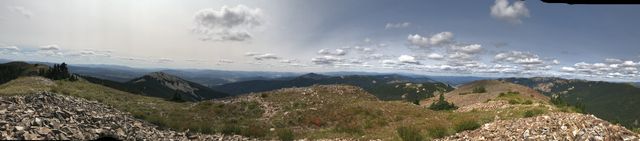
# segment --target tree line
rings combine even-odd
[[[63,62],[62,64],[54,64],[53,67],[48,67],[50,68],[46,70],[44,69],[40,69],[38,73],[39,75],[53,80],[65,80],[74,81],[78,80],[77,76],[70,73],[66,63]]]

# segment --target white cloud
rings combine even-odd
[[[418,46],[421,47],[425,47],[438,46],[452,43],[453,41],[453,33],[449,32],[441,32],[429,37],[424,37],[418,34],[410,35],[407,38],[410,45]]]
[[[40,46],[39,50],[37,52],[38,54],[46,56],[61,56],[65,55],[61,52],[60,53],[61,48],[57,45],[42,45],[44,46]]]
[[[280,58],[276,56],[276,55],[268,53],[263,54],[254,56],[253,56],[255,60],[263,60],[274,59],[278,59]]]
[[[576,70],[576,68],[570,67],[563,67],[562,66],[561,71],[566,72],[575,72]]]
[[[640,65],[640,62],[635,63],[632,61],[625,61],[619,65],[623,66],[621,67],[634,67]]]
[[[502,20],[504,20],[508,22],[517,24],[522,23],[522,22],[521,18],[525,17],[529,17],[529,11],[526,7],[524,1],[521,1],[517,0],[511,5],[510,5],[508,0],[496,0],[494,5],[491,8],[491,15],[495,18]]]
[[[542,63],[540,60],[538,55],[527,52],[513,51],[508,51],[510,52],[505,52],[496,54],[494,57],[494,61],[502,62],[504,61],[505,62],[520,63],[529,64],[533,62]]]
[[[20,48],[19,48],[16,46],[7,46],[5,47],[0,47],[0,54],[11,54],[16,55],[21,53],[20,50],[21,52]]]
[[[246,51],[245,56],[250,56],[251,57],[259,55],[263,54],[262,53],[254,52],[247,52]]]
[[[440,54],[436,53],[431,53],[427,55],[427,58],[435,60],[440,60],[444,59],[444,56]]]
[[[312,58],[312,60],[311,61],[316,64],[323,65],[331,65],[339,62],[343,62],[345,60],[343,59],[338,57],[330,56],[321,56],[323,57],[318,57]]]
[[[553,59],[555,60],[552,60],[552,64],[557,65],[561,63],[556,59]]]
[[[284,63],[288,64],[293,62],[294,60],[287,59],[283,59],[278,62],[283,63]]]
[[[367,47],[365,47],[355,46],[354,49],[363,53],[371,53],[375,52],[375,50],[371,48]]]
[[[385,55],[377,53],[373,53],[375,54],[369,54],[364,56],[363,58],[368,59],[377,59],[375,60],[385,58]]]
[[[230,63],[234,63],[234,61],[233,60],[225,59],[219,59],[218,62],[221,63],[225,63],[229,64]]]
[[[419,64],[419,63],[415,58],[415,57],[407,55],[400,55],[402,56],[398,57],[398,61],[402,63],[415,64]]]
[[[618,59],[605,59],[603,63],[595,63],[589,64],[591,63],[580,62],[573,65],[573,68],[575,68],[575,72],[589,77],[604,78],[608,78],[627,79],[636,77],[640,76],[640,72],[638,70],[639,65],[640,67],[640,62],[628,61],[622,61]],[[565,71],[564,69],[560,71]]]
[[[482,46],[478,44],[470,44],[472,45],[462,46],[456,46],[452,47],[454,51],[456,51],[468,54],[474,54],[478,53],[482,51]]]
[[[210,8],[199,10],[194,17],[195,27],[193,28],[193,32],[202,35],[201,40],[226,41],[243,41],[253,38],[249,31],[252,29],[263,24],[263,15],[261,10],[257,8],[253,9],[243,5],[238,5],[234,7],[224,6],[218,10]]]
[[[159,58],[158,60],[157,58],[157,63],[169,63],[175,61],[173,59],[169,58]]]
[[[120,57],[116,57],[119,59],[127,61],[147,61],[146,59],[142,58],[132,57],[128,57],[122,56]]]
[[[521,59],[517,59],[516,61],[513,61],[518,64],[541,64],[545,62],[543,61],[538,58],[519,58]]]
[[[606,58],[604,62],[608,64],[618,64],[624,62],[622,60],[618,59],[610,58]]]
[[[7,7],[10,12],[18,13],[19,14],[27,18],[31,18],[33,16],[33,12],[32,14],[31,10],[25,8],[20,6],[9,6]]]
[[[39,49],[45,51],[57,51],[61,49],[58,45],[43,45],[42,47],[41,45]]]
[[[407,22],[403,22],[399,23],[388,23],[385,25],[385,29],[398,28],[405,28],[409,26],[410,26],[411,23]]]
[[[449,61],[464,61],[472,59],[474,56],[470,54],[459,52],[452,52],[446,56],[450,59],[452,59]]]
[[[386,59],[388,60],[382,60],[381,63],[387,65],[393,65],[397,64],[397,61]]]
[[[0,47],[0,50],[13,51],[18,52],[16,51],[21,51],[19,50],[21,49],[16,46],[8,46],[4,47]]]
[[[332,51],[328,49],[322,49],[320,50],[316,53],[323,55],[327,55],[342,56],[346,55],[348,53],[345,50],[341,49],[335,49],[335,51]]]

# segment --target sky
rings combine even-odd
[[[70,0],[50,1],[28,0],[2,0],[0,4],[0,59],[57,62],[66,62],[72,64],[111,64],[138,67],[165,68],[193,68],[202,69],[303,72],[350,71],[390,72],[405,72],[429,75],[498,76],[516,76],[521,77],[548,76],[597,80],[624,81],[640,81],[640,27],[640,5],[583,5],[549,4],[538,1],[491,0],[475,1],[411,0],[402,1],[378,0],[205,0],[184,1],[172,0],[114,0],[110,1],[90,0]]]

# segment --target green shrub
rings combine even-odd
[[[441,138],[446,136],[447,134],[447,129],[443,127],[439,126],[435,126],[437,127],[430,128],[426,131],[428,131],[428,135],[431,137],[436,138]]]
[[[521,104],[529,105],[533,104],[533,101],[529,100],[527,100]]]
[[[270,132],[264,126],[258,125],[251,125],[247,128],[242,130],[241,135],[242,135],[250,137],[262,137],[266,136],[266,133]]]
[[[545,113],[545,111],[541,109],[530,109],[532,110],[528,110],[523,113],[523,116],[526,117],[531,117],[539,115]]]
[[[443,94],[440,94],[439,100],[435,102],[432,103],[429,107],[429,109],[438,111],[441,110],[454,110],[458,108],[455,104],[447,102],[444,97]]]
[[[420,105],[420,100],[416,99],[415,100],[414,99],[412,103],[416,105]]]
[[[485,87],[483,86],[479,86],[481,87],[475,87],[472,92],[475,93],[485,93],[486,91]]]
[[[417,129],[413,127],[400,127],[396,129],[398,134],[403,141],[423,141],[424,139],[424,137],[420,134],[420,130]]]
[[[353,122],[351,123],[343,124],[339,124],[335,127],[335,131],[338,132],[340,132],[352,134],[357,134],[359,135],[364,134],[364,130],[362,126],[357,122]]]
[[[465,121],[455,124],[454,129],[456,132],[460,132],[468,130],[473,130],[479,128],[481,125],[475,121],[473,120],[465,120]]]
[[[237,126],[239,125],[231,124],[226,124],[222,127],[221,132],[224,134],[231,135],[236,134],[240,134],[242,131],[241,127]]]
[[[509,104],[520,104],[520,102],[518,100],[514,99],[510,99],[509,102]]]
[[[294,135],[292,130],[290,129],[282,129],[277,132],[277,134],[278,138],[282,141],[293,141],[294,139]]]

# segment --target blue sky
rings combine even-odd
[[[345,71],[407,72],[434,75],[519,76],[554,76],[600,80],[635,81],[640,77],[638,70],[640,66],[640,29],[635,27],[640,24],[640,5],[582,5],[548,4],[537,1],[490,0],[482,1],[450,1],[422,0],[404,1],[324,0],[320,1],[300,0],[250,1],[246,0],[194,1],[145,0],[133,1],[62,0],[57,1],[8,0],[0,2],[0,56],[4,59],[64,62],[83,64],[117,64],[138,67],[192,68],[234,70],[305,71]]]

